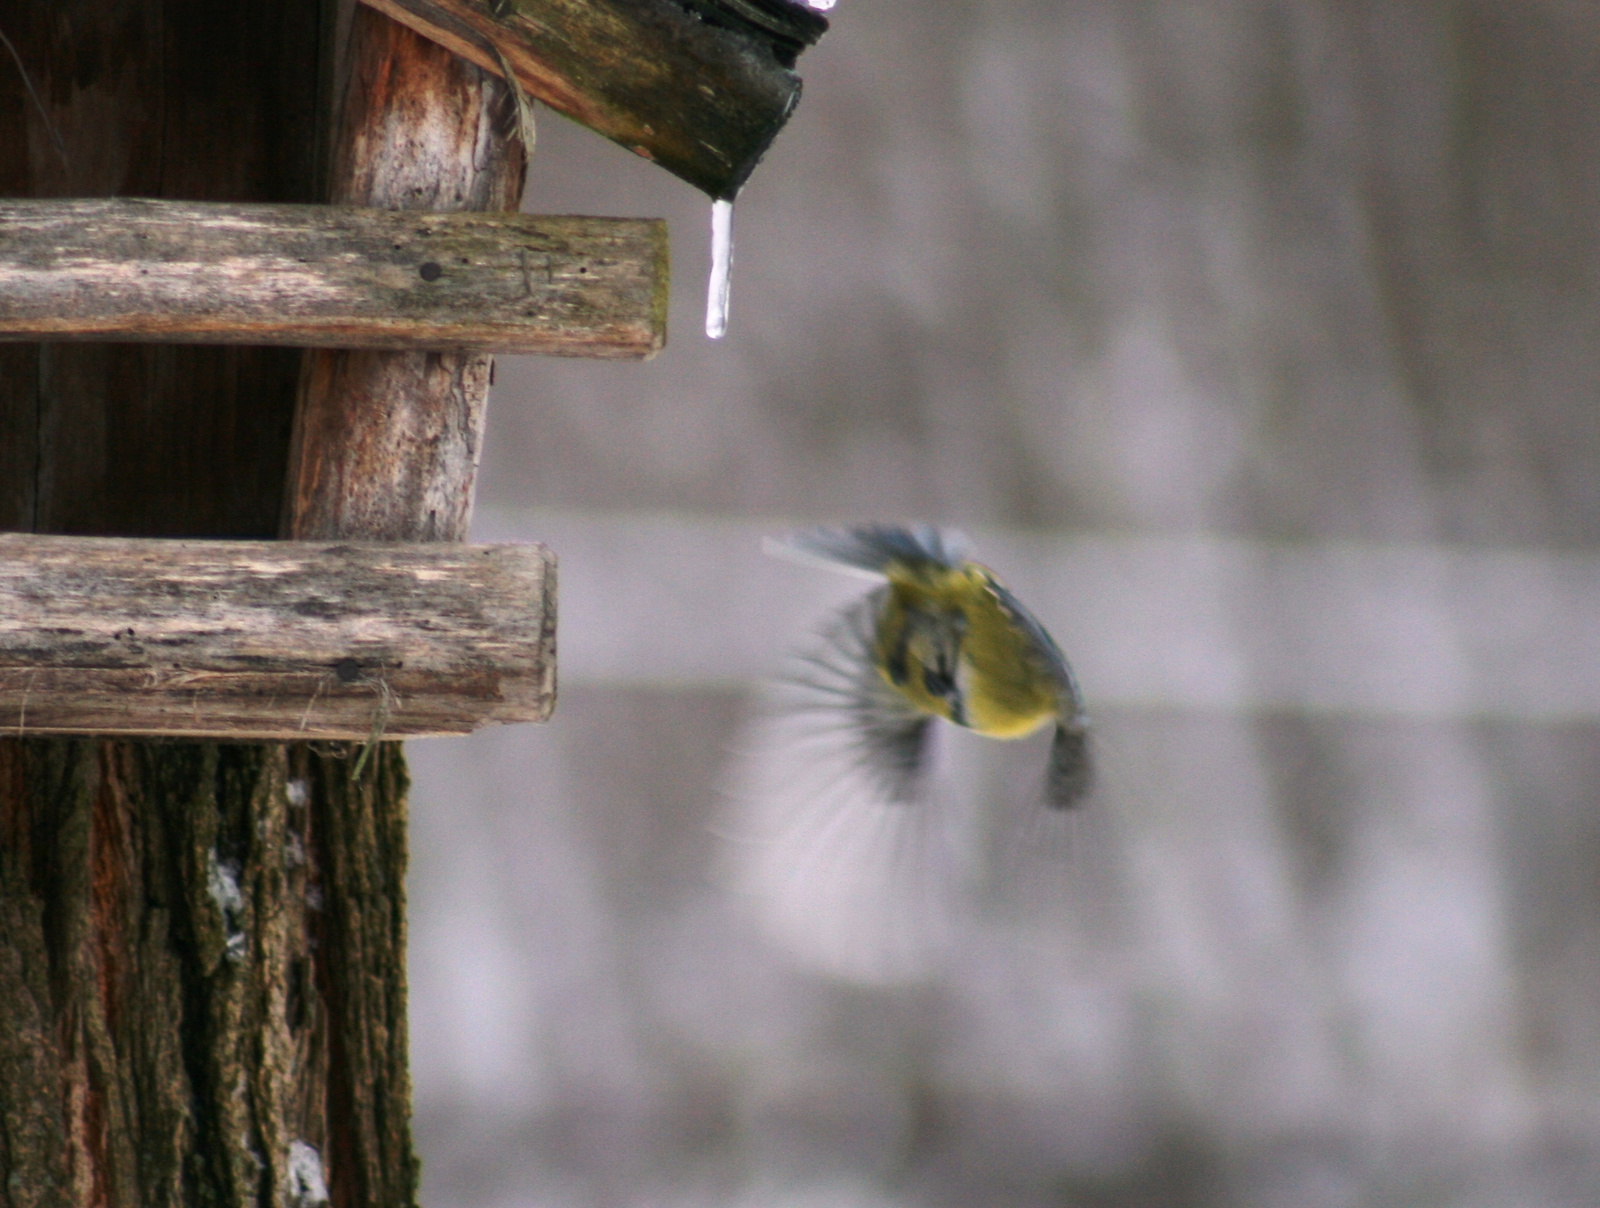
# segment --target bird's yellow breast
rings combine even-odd
[[[1049,659],[1003,601],[991,572],[972,562],[952,568],[933,565],[910,567],[895,562],[888,569],[890,589],[877,639],[878,672],[918,709],[965,725],[986,736],[1002,739],[1024,738],[1055,718],[1060,708],[1060,686],[1049,670]],[[939,678],[929,670],[938,667],[941,652],[954,652],[959,698],[958,706],[928,686]],[[904,677],[896,680],[894,652],[903,652]]]

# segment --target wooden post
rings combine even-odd
[[[493,359],[482,352],[315,352],[307,354],[291,451],[282,535],[299,539],[464,540],[467,530]],[[515,131],[515,107],[504,85],[483,71],[372,9],[357,6],[350,35],[348,84],[334,152],[331,202],[400,210],[515,210],[520,202],[527,160]]]
[[[405,967],[406,772],[399,742],[383,742],[362,777],[355,754],[298,744],[289,751],[290,774],[306,787],[318,865],[341,891],[318,915],[318,990],[328,1013],[326,1145],[341,1158],[329,1167],[328,1191],[335,1206],[414,1204],[418,1169],[411,1145]],[[311,351],[306,355],[289,458],[282,536],[299,539],[462,541],[467,532],[493,361],[487,354],[468,352]],[[358,6],[350,31],[346,82],[334,146],[330,202],[409,210],[515,210],[521,200],[528,152],[514,136],[516,108],[508,89],[491,75],[374,11]]]

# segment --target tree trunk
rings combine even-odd
[[[403,962],[404,906],[392,889],[404,860],[404,767],[397,750],[387,750],[354,791],[339,759],[279,745],[125,742],[87,739],[0,742],[0,1169],[7,1173],[0,1200],[15,1208],[36,1205],[298,1205],[407,1203],[413,1199],[417,1171],[408,1136],[404,998],[388,985]]]
[[[405,768],[398,744],[383,743],[364,761],[357,748],[13,737],[0,745],[0,1208],[187,1205],[401,1206],[416,1202],[417,1166],[410,1142],[404,971]],[[48,114],[42,119],[9,55],[0,56],[0,195],[31,197],[132,195],[219,201],[326,201],[316,157],[319,113],[327,112],[332,0],[276,0],[254,5],[200,5],[170,0],[16,0],[0,17]],[[0,528],[44,533],[270,537],[278,527],[301,353],[286,349],[71,344],[0,347]],[[486,127],[500,90],[468,65],[451,104]],[[464,524],[463,485],[394,472],[414,501],[449,496]],[[482,367],[465,385],[449,370],[451,399],[480,416],[483,359],[457,358]],[[480,163],[502,164],[497,136],[476,142]],[[457,430],[475,465],[477,432],[468,425]],[[455,535],[424,507],[428,534]],[[374,537],[415,536],[396,522]],[[323,448],[301,444],[302,458],[320,459]]]

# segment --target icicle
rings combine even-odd
[[[708,290],[706,321],[706,333],[709,338],[720,339],[725,335],[727,325],[731,267],[733,255],[733,202],[726,200],[715,200],[712,209],[712,264]]]

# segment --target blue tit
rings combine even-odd
[[[902,982],[932,976],[959,933],[977,919],[975,897],[998,825],[968,780],[974,766],[934,725],[940,719],[992,739],[1016,739],[1052,726],[1054,738],[1042,797],[1057,809],[1038,813],[1047,822],[1081,801],[1091,787],[1088,729],[1079,691],[1067,663],[1042,626],[986,568],[965,558],[959,539],[929,526],[806,530],[767,544],[770,553],[872,579],[876,583],[798,651],[747,726],[727,774],[726,872],[769,937],[792,958],[822,973],[864,983]]]
[[[824,632],[822,647],[804,657],[797,679],[819,693],[819,706],[840,706],[856,729],[859,761],[891,801],[911,801],[921,792],[930,724],[936,717],[994,739],[1015,740],[1054,726],[1044,797],[1049,806],[1064,810],[1080,803],[1092,785],[1087,717],[1071,668],[1046,630],[987,567],[966,559],[959,539],[929,526],[872,526],[808,529],[768,543],[769,553],[880,579],[884,584],[851,606]]]

